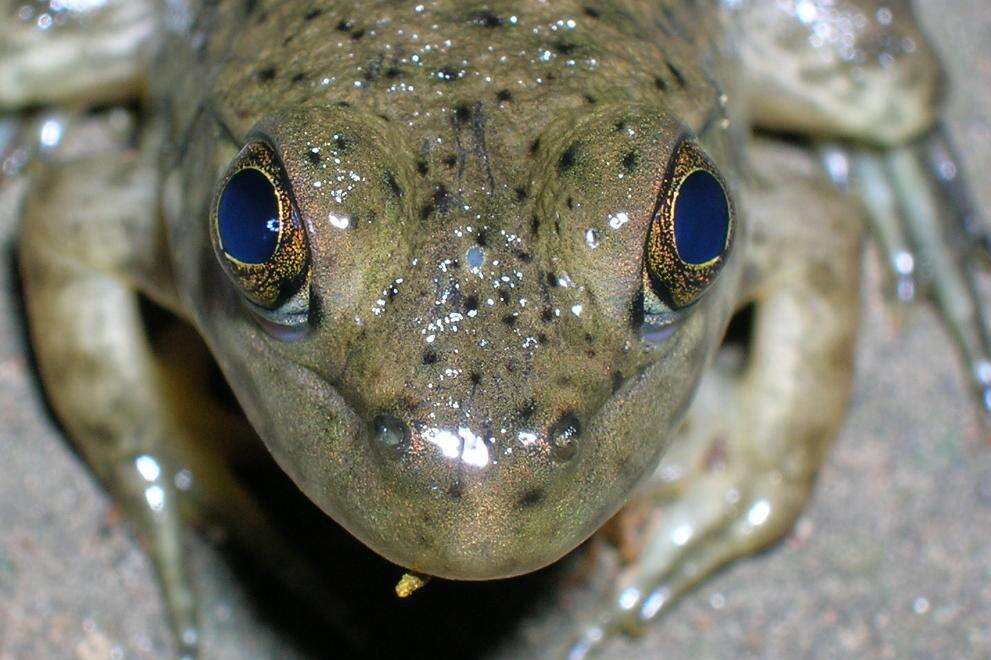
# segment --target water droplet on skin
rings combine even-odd
[[[466,255],[466,260],[470,268],[475,269],[481,268],[485,260],[484,252],[482,248],[478,246],[474,246],[469,249]]]
[[[561,418],[551,429],[549,434],[552,458],[560,463],[572,459],[577,450],[576,442],[581,430],[580,423],[574,413],[568,413]]]
[[[600,243],[600,236],[599,231],[593,228],[588,228],[585,233],[585,241],[587,245],[590,249],[594,249],[598,247]]]

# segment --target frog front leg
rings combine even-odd
[[[974,278],[989,256],[989,230],[969,196],[962,167],[938,121],[944,79],[939,62],[912,14],[910,3],[895,3],[879,0],[840,0],[834,3],[784,3],[768,0],[741,3],[735,11],[751,109],[756,123],[764,129],[802,133],[820,145],[825,166],[838,185],[861,196],[868,211],[866,218],[880,248],[897,298],[906,302],[925,295],[932,301],[961,353],[986,423],[991,419],[991,331],[983,302],[977,294]]]
[[[114,149],[97,156],[55,166],[46,171],[26,200],[20,257],[30,328],[42,379],[52,405],[85,458],[117,499],[151,553],[184,656],[194,656],[198,633],[194,600],[183,552],[183,536],[175,478],[176,468],[170,450],[170,431],[163,408],[164,399],[139,312],[138,289],[167,305],[173,300],[157,214],[157,177],[147,158],[128,150]]]
[[[815,474],[842,421],[850,389],[858,309],[860,229],[848,219],[861,213],[858,206],[832,188],[811,152],[770,142],[756,145],[751,154],[758,169],[744,199],[747,218],[753,223],[748,253],[751,277],[740,305],[752,306],[752,338],[742,365],[733,359],[719,360],[704,380],[681,432],[639,501],[618,515],[634,519],[633,559],[619,576],[612,596],[570,649],[569,658],[582,658],[616,631],[635,632],[667,610],[676,599],[723,564],[766,547],[786,534],[808,500]],[[804,222],[779,222],[796,208],[803,208]]]

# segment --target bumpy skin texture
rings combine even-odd
[[[22,266],[39,365],[53,403],[90,462],[129,507],[157,562],[183,649],[196,648],[195,618],[179,544],[178,476],[194,459],[176,424],[136,309],[139,290],[191,321],[205,338],[251,422],[276,460],[311,499],[375,551],[416,571],[465,580],[501,577],[537,569],[575,547],[626,503],[638,483],[671,506],[662,514],[633,515],[634,550],[615,597],[575,649],[579,657],[631,614],[642,623],[719,564],[779,539],[798,513],[846,402],[854,330],[860,210],[826,185],[805,148],[746,150],[753,126],[852,140],[847,149],[885,173],[871,180],[930,202],[938,196],[905,141],[929,129],[940,75],[906,10],[869,0],[830,2],[438,2],[176,2],[160,5],[154,30],[128,16],[150,16],[151,3],[111,3],[91,16],[68,15],[42,38],[18,22],[1,25],[26,46],[0,54],[0,78],[20,81],[0,103],[13,109],[41,101],[105,99],[142,85],[137,62],[155,45],[133,34],[158,34],[163,42],[148,78],[150,115],[139,140],[111,140],[102,152],[52,168],[26,204]],[[725,181],[734,202],[733,245],[716,280],[660,343],[642,339],[645,247],[670,163],[688,139]],[[224,171],[249,139],[267,141],[284,167],[309,247],[305,285],[283,310],[252,307],[218,261],[211,217]],[[941,235],[946,218],[916,214],[908,232],[933,263],[943,312],[954,329],[985,330],[956,251]],[[75,42],[78,20],[115,51],[80,49],[72,85],[33,84],[18,72],[22,53]],[[687,428],[676,431],[734,310],[752,302],[756,319],[749,363],[712,372]],[[223,468],[200,461],[192,496],[215,505],[247,500]],[[980,381],[986,335],[961,341]],[[302,311],[306,322],[285,332],[272,325]],[[676,450],[651,474],[669,444]]]
[[[261,330],[218,268],[203,219],[213,198],[212,187],[195,187],[168,221],[180,290],[246,410],[279,463],[314,501],[368,545],[398,563],[434,575],[466,579],[504,577],[544,566],[580,543],[620,507],[637,481],[656,464],[729,317],[741,261],[734,254],[716,284],[662,347],[639,341],[643,251],[660,181],[681,137],[695,134],[732,182],[737,152],[723,127],[715,52],[686,57],[696,32],[659,42],[654,35],[671,22],[655,3],[624,3],[592,17],[579,5],[437,3],[424,10],[335,3],[309,19],[309,5],[284,4],[246,16],[238,3],[220,5],[217,26],[238,25],[237,36],[212,40],[202,110],[177,130],[192,147],[176,163],[190,185],[230,158],[221,141],[259,129],[281,153],[308,231],[311,251],[310,324],[303,338],[288,344]],[[379,445],[372,428],[381,414],[397,417],[410,431],[399,449]],[[677,13],[701,35],[714,28],[715,11],[677,7]],[[554,433],[573,420],[579,428],[570,457],[554,448]],[[594,250],[584,239],[590,229],[602,237]],[[468,262],[471,249],[485,261],[479,268]],[[335,226],[332,218],[348,218],[346,229]]]

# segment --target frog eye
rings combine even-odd
[[[218,257],[226,273],[247,298],[261,307],[269,309],[277,307],[298,291],[305,278],[309,259],[306,237],[285,171],[274,149],[264,140],[255,140],[245,146],[231,164],[219,187],[212,213],[212,237]]]
[[[656,211],[652,222],[647,245],[645,277],[654,294],[675,310],[695,303],[713,282],[724,264],[732,245],[735,227],[734,209],[724,183],[714,166],[696,144],[684,140],[676,150],[667,174],[661,184]]]

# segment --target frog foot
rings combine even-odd
[[[639,635],[649,623],[669,610],[678,598],[726,563],[758,551],[778,541],[792,526],[809,495],[809,482],[789,480],[774,469],[757,475],[742,466],[693,475],[685,493],[675,503],[652,516],[637,558],[623,570],[618,580],[618,587],[568,650],[568,660],[585,659],[613,634]]]
[[[826,167],[834,181],[842,186],[854,186],[865,203],[869,224],[890,272],[896,298],[906,302],[920,296],[934,304],[964,361],[986,431],[991,433],[991,330],[984,304],[977,291],[975,275],[991,263],[991,234],[971,198],[961,164],[942,129],[937,128],[914,143],[882,151],[828,147],[823,150]]]

